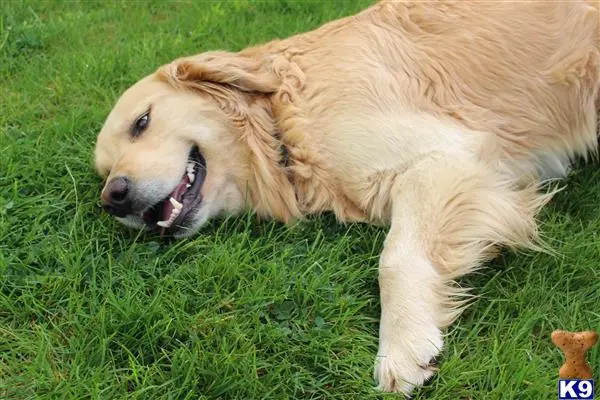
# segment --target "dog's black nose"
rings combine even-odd
[[[109,182],[105,187],[102,193],[102,198],[103,208],[108,212],[118,217],[124,217],[132,212],[131,200],[128,195],[130,194],[130,187],[131,185],[129,179],[125,177],[116,177]]]

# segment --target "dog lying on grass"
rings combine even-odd
[[[110,114],[98,137],[95,158],[97,171],[107,178],[101,197],[105,208],[127,226],[152,228],[177,237],[191,236],[211,217],[251,209],[261,216],[288,222],[310,214],[331,211],[342,221],[360,221],[391,226],[380,258],[381,322],[374,376],[382,390],[409,393],[435,373],[433,361],[443,345],[442,330],[461,313],[461,292],[452,282],[494,255],[499,246],[538,248],[535,215],[552,196],[540,188],[545,179],[565,176],[572,158],[596,153],[600,80],[599,16],[597,3],[581,1],[544,2],[383,1],[356,15],[329,23],[316,30],[233,53],[218,51],[177,59],[127,89]]]

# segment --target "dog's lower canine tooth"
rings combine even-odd
[[[180,210],[182,207],[182,203],[176,200],[175,198],[171,197],[170,196],[169,200],[172,206],[176,209]]]
[[[181,209],[179,208],[173,208],[169,217],[168,220],[162,221],[157,222],[157,225],[165,228],[169,228],[180,213]]]
[[[195,177],[193,173],[189,173],[188,171],[187,176],[189,180],[191,184],[192,182],[193,184]]]

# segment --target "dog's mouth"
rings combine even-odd
[[[153,205],[142,214],[143,219],[149,228],[159,230],[162,235],[170,231],[174,231],[178,228],[185,227],[190,215],[200,206],[202,199],[201,188],[204,182],[206,175],[206,162],[199,150],[197,146],[194,146],[189,153],[185,172],[180,181],[165,199]]]

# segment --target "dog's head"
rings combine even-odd
[[[259,191],[279,190],[282,178],[276,168],[279,156],[278,145],[269,131],[274,130],[267,96],[276,90],[277,81],[274,75],[263,73],[264,68],[252,59],[227,53],[206,53],[199,56],[177,60],[138,82],[125,92],[110,113],[97,139],[95,154],[96,170],[107,179],[101,197],[104,208],[128,226],[157,229],[175,236],[188,236],[196,231],[210,218],[223,212],[235,213],[248,205],[255,206]]]

